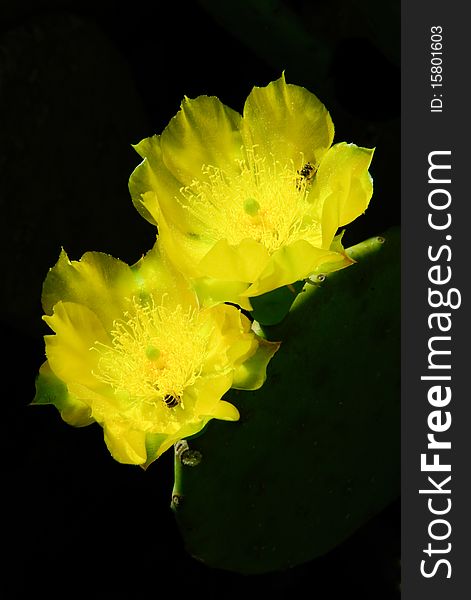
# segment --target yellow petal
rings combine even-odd
[[[248,283],[236,281],[225,281],[214,279],[208,277],[198,278],[193,280],[193,286],[196,293],[202,306],[207,307],[213,306],[220,303],[229,302],[237,304],[243,309],[250,311],[252,310],[252,306],[248,298],[241,295],[249,287]]]
[[[129,191],[134,205],[138,212],[148,221],[153,225],[157,225],[157,222],[150,212],[142,205],[142,195],[151,190],[155,190],[157,183],[156,174],[153,167],[152,157],[154,153],[154,145],[157,146],[160,154],[160,136],[155,136],[145,139],[132,147],[142,156],[143,160],[134,170],[131,175],[128,184]]]
[[[68,386],[69,391],[77,398],[86,403],[91,409],[94,420],[101,424],[108,418],[116,416],[118,410],[122,410],[126,402],[123,402],[123,398],[114,392],[113,388],[105,384],[98,383],[91,388],[77,382],[70,382]]]
[[[289,245],[282,247],[272,255],[271,259],[266,268],[257,281],[247,289],[244,295],[249,296],[257,296],[275,289],[284,285],[290,284],[306,278],[312,273],[321,265],[325,263],[337,261],[343,259],[337,253],[315,247],[305,240],[299,240]]]
[[[267,341],[260,338],[257,349],[252,356],[237,367],[235,371],[232,387],[236,389],[249,390],[255,390],[260,388],[266,380],[266,372],[267,366],[273,356],[280,347],[280,343]]]
[[[258,345],[258,339],[251,330],[251,322],[236,307],[225,304],[220,304],[207,310],[206,314],[213,331],[210,341],[203,372],[210,374],[225,369],[232,369],[256,352]]]
[[[219,240],[204,257],[199,264],[199,269],[207,276],[226,281],[240,281],[249,283],[255,281],[266,266],[269,261],[270,257],[265,247],[261,244],[252,239],[248,238],[243,240],[238,245],[231,245],[224,239]]]
[[[158,303],[160,298],[166,296],[168,304],[176,306],[179,304],[190,307],[199,307],[197,297],[188,279],[173,267],[168,258],[162,251],[159,244],[157,242],[154,247],[140,260],[136,264],[131,267],[140,289],[140,297],[147,293],[152,296]]]
[[[242,139],[239,130],[241,118],[239,114],[223,104],[215,97],[201,96],[195,99],[184,98],[181,109],[171,121],[162,134],[161,140],[163,159],[166,166],[183,185],[188,185],[196,178],[201,178],[203,165],[210,165],[222,168],[227,172],[234,171],[237,167],[237,159],[241,154]]]
[[[58,302],[54,307],[53,315],[42,317],[57,335],[45,335],[46,353],[50,367],[54,374],[66,384],[76,382],[91,388],[97,387],[99,383],[92,373],[97,367],[99,354],[91,348],[98,341],[104,343],[110,342],[106,332],[97,316],[90,309],[85,306],[69,302]]]
[[[201,377],[188,392],[195,399],[195,406],[194,410],[195,418],[201,419],[203,417],[212,417],[217,405],[221,400],[222,396],[230,389],[233,378],[233,370],[219,375],[215,374],[212,376]]]
[[[50,269],[43,286],[42,300],[44,309],[47,314],[51,314],[54,305],[60,301],[69,302],[85,305],[96,314],[105,327],[110,328],[114,319],[120,318],[127,307],[126,299],[133,295],[137,289],[136,281],[129,266],[125,263],[107,254],[96,252],[88,252],[78,261],[70,261],[63,249],[58,261],[54,267]]]
[[[240,414],[237,408],[233,405],[227,401],[221,400],[214,407],[212,416],[217,419],[221,420],[232,421],[236,421],[240,419]]]
[[[134,205],[141,214],[145,218],[153,224],[160,226],[159,220],[161,211],[184,233],[203,233],[202,225],[195,220],[191,220],[191,215],[185,208],[184,198],[180,193],[183,184],[169,171],[163,160],[161,137],[155,135],[142,141],[133,148],[145,159],[138,165],[131,175],[129,182],[129,188]]]
[[[255,145],[261,155],[270,156],[286,164],[292,159],[297,170],[309,162],[314,166],[318,165],[326,151],[332,143],[334,132],[334,127],[329,114],[324,106],[315,95],[304,88],[296,85],[287,84],[284,76],[262,88],[256,86],[248,97],[244,108],[242,129],[245,145],[250,148]]]
[[[195,419],[194,421],[190,421],[182,425],[182,427],[174,434],[172,434],[171,439],[172,445],[176,442],[182,439],[188,438],[201,432],[212,417],[203,416]],[[169,446],[167,444],[164,446],[166,450]],[[162,453],[162,449],[159,454],[160,455]]]
[[[38,405],[45,404],[53,404],[59,411],[63,420],[69,424],[75,426],[80,427],[88,425],[93,422],[90,406],[76,397],[67,387],[52,371],[47,360],[40,368],[39,375],[36,381],[36,394],[32,404]]]
[[[145,463],[140,465],[145,469],[178,440],[174,436],[158,433],[146,433],[146,452],[147,458]]]
[[[146,434],[142,431],[129,429],[127,424],[119,421],[110,421],[105,423],[104,428],[104,436],[105,442],[113,458],[119,462],[125,464],[133,464],[137,465],[145,463],[147,459],[146,444]]]
[[[202,275],[198,268],[198,264],[211,247],[214,242],[205,240],[205,237],[198,234],[191,230],[185,232],[180,229],[178,225],[179,221],[168,220],[166,215],[157,204],[156,197],[154,192],[147,192],[143,197],[143,205],[151,212],[158,222],[159,228],[158,246],[161,253],[166,255],[175,268],[189,277],[197,277]]]
[[[311,192],[313,196],[317,198],[316,203],[320,210],[320,218],[322,225],[322,246],[325,248],[329,247],[338,228],[351,222],[364,212],[367,208],[373,192],[373,186],[371,177],[368,171],[372,158],[374,150],[358,147],[352,144],[340,143],[333,146],[328,152],[322,161],[317,172]]]

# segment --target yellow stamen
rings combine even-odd
[[[166,306],[164,302],[158,306],[153,303],[144,304],[133,298],[131,309],[123,315],[123,319],[114,322],[111,334],[112,342],[110,346],[97,342],[94,347],[100,353],[98,372],[93,374],[101,381],[108,384],[118,392],[125,392],[135,401],[140,401],[152,404],[164,403],[165,398],[172,397],[181,398],[185,388],[194,384],[200,376],[205,359],[211,330],[201,321],[200,314],[196,309],[185,309],[180,305],[171,308]]]
[[[203,165],[201,178],[193,181],[191,185],[180,190],[182,196],[177,199],[196,219],[205,225],[208,237],[216,240],[225,239],[231,244],[235,245],[247,238],[251,238],[263,244],[271,254],[281,247],[302,239],[309,241],[315,245],[319,245],[321,241],[320,223],[316,217],[315,207],[308,197],[313,178],[303,177],[292,161],[283,164],[274,159],[270,160],[266,157],[260,157],[255,147],[246,151],[246,158],[238,162],[236,175],[210,165]],[[304,164],[303,156],[300,155],[299,164]]]

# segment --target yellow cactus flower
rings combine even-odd
[[[159,244],[176,267],[194,281],[195,288],[207,303],[230,301],[251,310],[250,298],[307,278],[320,269],[325,272],[348,266],[352,262],[345,254],[337,230],[355,219],[366,210],[372,195],[372,180],[368,171],[374,150],[345,143],[333,144],[334,128],[329,114],[317,97],[302,87],[286,83],[283,77],[263,88],[255,87],[247,98],[242,116],[223,104],[215,97],[201,96],[193,100],[185,98],[180,110],[161,134],[143,140],[134,147],[144,160],[130,176],[129,188],[136,208],[148,220],[159,227]]]
[[[221,398],[232,387],[239,389],[257,389],[265,381],[267,364],[279,345],[265,341],[252,332],[250,321],[236,307],[224,304],[203,308],[186,280],[167,263],[155,248],[132,267],[108,255],[94,252],[86,253],[80,261],[70,261],[64,251],[46,278],[43,289],[44,319],[56,335],[45,335],[47,361],[42,366],[37,380],[34,404],[53,404],[60,410],[62,418],[69,424],[83,426],[95,421],[103,427],[106,444],[112,455],[119,462],[147,466],[177,441],[199,432],[211,418],[235,421],[240,417],[236,407]]]

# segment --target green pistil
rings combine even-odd
[[[160,355],[160,350],[157,348],[151,345],[149,345],[146,349],[146,356],[149,360],[154,361],[158,359]]]
[[[249,198],[245,200],[244,205],[244,210],[248,215],[252,216],[256,216],[258,213],[260,209],[260,204],[253,198]]]

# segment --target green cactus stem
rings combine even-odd
[[[351,248],[346,252],[358,262],[346,269],[317,278],[298,295],[287,317],[277,326],[263,328],[267,339],[282,340],[282,346],[269,365],[267,382],[256,392],[230,391],[226,396],[240,409],[241,419],[238,423],[211,422],[202,436],[189,440],[189,447],[200,459],[186,464],[176,456],[172,507],[189,553],[210,566],[243,573],[261,573],[285,568],[310,560],[331,550],[397,497],[400,483],[400,254],[398,230],[389,230],[383,236],[372,238]]]

